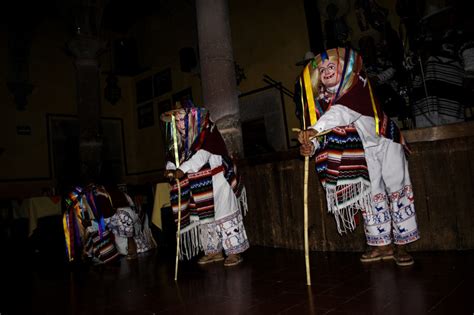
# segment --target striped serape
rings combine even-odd
[[[369,209],[371,205],[370,182],[364,151],[361,140],[353,124],[348,126],[335,128],[325,136],[321,138],[318,150],[316,156],[316,170],[321,183],[326,193],[328,211],[334,215],[339,233],[355,230],[356,225],[355,216],[359,210],[363,211]]]

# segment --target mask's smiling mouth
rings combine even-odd
[[[327,80],[332,79],[335,75],[335,73],[332,73],[332,74],[324,76],[324,79]]]

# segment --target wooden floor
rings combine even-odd
[[[181,263],[178,283],[173,281],[174,263],[173,256],[157,251],[141,256],[135,261],[121,260],[115,263],[103,266],[70,266],[43,258],[38,254],[32,257],[16,257],[2,255],[0,301],[0,314],[217,314],[451,314],[474,314],[474,252],[415,252],[416,264],[411,267],[397,267],[393,261],[380,262],[364,265],[358,261],[359,253],[329,253],[315,252],[311,254],[312,277],[313,285],[308,288],[305,283],[304,254],[298,251],[257,247],[253,247],[245,253],[243,265],[225,268],[221,262],[200,268],[194,261]]]

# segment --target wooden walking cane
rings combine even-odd
[[[309,248],[308,225],[308,189],[309,167],[309,156],[305,156],[304,173],[304,248],[305,254],[306,276],[306,281],[308,286],[312,285],[311,284],[310,266],[309,253]],[[297,128],[293,128],[292,131],[298,132],[302,130]],[[303,124],[305,129],[305,123],[303,117]]]
[[[176,250],[175,269],[175,275],[174,280],[177,281],[178,269],[179,256],[180,246],[180,230],[181,210],[181,190],[180,183],[179,179],[176,178],[176,183],[178,187],[178,222],[177,229],[176,244],[177,242]]]
[[[308,190],[309,168],[309,156],[305,156],[304,173],[304,243],[305,257],[306,273],[307,285],[310,286],[311,284],[310,268],[309,251],[309,246],[308,223]],[[310,140],[328,133],[330,130],[324,132],[318,133],[310,138]],[[300,132],[301,130],[297,128],[292,128],[292,131],[296,132]],[[303,117],[303,125],[305,129],[305,123]]]
[[[301,110],[303,130],[306,131],[306,112],[309,116],[310,125],[314,125],[317,121],[317,110],[313,93],[313,89],[311,81],[310,67],[316,68],[310,61],[304,68],[299,80],[302,111]],[[305,156],[304,177],[304,241],[305,257],[306,273],[307,285],[310,286],[311,284],[309,253],[308,219],[308,189],[309,167],[309,156]],[[330,130],[327,130],[310,137],[310,141],[312,139],[330,132]],[[292,131],[300,132],[301,130],[297,128],[293,128]],[[305,107],[304,97],[307,101],[307,102]]]
[[[304,245],[305,255],[306,277],[307,286],[311,285],[310,265],[309,254],[309,248],[308,225],[308,189],[309,167],[309,156],[305,156],[304,173]],[[302,114],[303,130],[306,130],[305,108],[305,104],[303,99],[304,91],[303,92],[304,86],[303,80],[304,79],[300,78],[301,98]],[[303,76],[305,80],[307,86],[311,80],[308,81],[309,76],[309,69],[307,65],[303,72]],[[306,97],[313,97],[307,94],[306,93]]]
[[[175,269],[175,273],[174,280],[177,281],[178,271],[179,254],[180,248],[180,232],[181,210],[181,190],[179,178],[175,178],[178,191],[178,221],[176,239],[176,248]],[[179,168],[179,157],[177,139],[176,122],[175,117],[173,114],[172,117],[173,141],[174,152],[175,154],[175,163],[176,169]]]
[[[309,247],[308,224],[308,189],[309,167],[309,156],[305,156],[304,175],[304,245],[305,255],[306,275],[307,285],[310,286],[311,284],[310,268],[309,251]]]

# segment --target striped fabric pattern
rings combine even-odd
[[[238,199],[241,197],[243,188],[243,184],[241,178],[239,177],[241,176],[236,173],[235,166],[232,160],[227,156],[222,156],[222,161],[223,165],[222,165],[224,173],[224,176],[231,187],[235,194]]]
[[[384,137],[402,145],[405,153],[408,156],[411,152],[409,146],[399,128],[395,122],[389,117],[384,112],[383,115],[381,122],[380,120],[380,135]]]
[[[363,146],[357,131],[353,125],[348,125],[350,126],[334,128],[323,140],[320,145],[316,159],[316,169],[323,187],[327,185],[334,186],[340,185],[349,182],[360,177],[369,181],[369,177],[366,164]]]
[[[363,211],[370,208],[370,181],[364,151],[361,140],[354,125],[334,128],[330,133],[321,138],[319,147],[316,156],[316,170],[321,183],[326,192],[328,211],[334,215],[339,233],[343,233],[354,230],[356,226],[356,220],[355,216],[358,211]]]
[[[181,225],[182,229],[186,229],[186,227],[190,226],[191,221],[199,221],[214,218],[214,208],[213,185],[212,179],[213,171],[207,163],[199,172],[187,174],[187,177],[180,182],[181,190]],[[178,213],[178,187],[176,184],[172,186],[170,193],[170,202],[175,216],[175,220],[177,223]]]
[[[457,119],[464,120],[464,108],[463,104],[465,100],[465,94],[463,86],[464,71],[460,62],[454,59],[441,56],[430,56],[425,65],[424,75],[425,75],[426,92],[421,75],[416,77],[413,83],[415,104],[414,109],[414,115],[417,116],[430,113],[438,113],[439,115],[448,116]]]
[[[213,186],[212,177],[213,173],[209,166],[204,169],[197,173],[191,173],[187,175],[189,179],[192,193],[192,198],[195,204],[195,207],[190,215],[198,215],[200,220],[214,217],[214,209]]]
[[[96,229],[95,231],[88,231],[86,239],[87,239],[84,249],[88,256],[93,258],[96,263],[107,263],[116,259],[119,255],[114,242],[112,234],[109,230],[104,230],[101,237]]]
[[[188,226],[190,223],[190,217],[189,206],[191,197],[190,187],[188,178],[184,178],[184,179],[180,181],[181,195],[181,226],[184,227]],[[175,221],[177,221],[178,203],[178,185],[174,184],[171,188],[170,193],[170,202],[173,212],[175,215]]]

